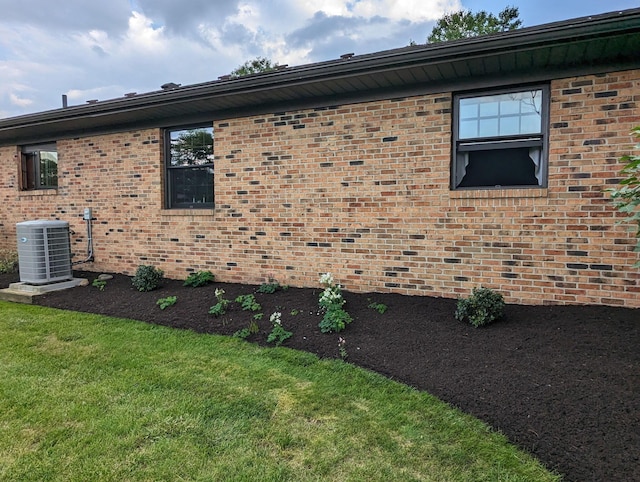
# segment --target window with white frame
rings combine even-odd
[[[20,177],[21,190],[54,189],[58,187],[58,157],[56,143],[34,145],[22,146],[21,150]]]
[[[500,91],[462,94],[454,96],[453,152],[452,173],[452,188],[481,188],[542,187],[546,186],[548,126],[548,90],[547,85]]]
[[[213,141],[213,126],[197,126],[192,128],[166,129],[166,202],[167,208],[212,208],[214,204],[214,164]]]

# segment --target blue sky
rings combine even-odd
[[[64,93],[70,105],[82,104],[91,99],[103,100],[120,97],[126,93],[156,91],[167,81],[185,85],[209,81],[228,73],[245,61],[261,55],[281,64],[296,65],[338,58],[345,53],[363,54],[425,42],[436,20],[446,13],[462,9],[474,11],[485,10],[496,14],[508,5],[518,6],[524,27],[602,13],[640,7],[639,0],[531,0],[516,2],[488,0],[132,0],[22,0],[0,0],[0,110],[0,119],[59,108]]]

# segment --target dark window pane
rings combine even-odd
[[[48,144],[22,146],[21,167],[21,188],[26,190],[54,188],[58,187],[58,156],[55,143]]]
[[[23,153],[22,158],[22,189],[31,190],[36,188],[35,179],[35,171],[37,155],[33,153]]]
[[[190,207],[196,205],[210,204],[213,205],[213,166],[207,166],[205,167],[181,168],[168,169],[170,186],[170,203],[171,207]]]
[[[473,151],[463,154],[468,156],[468,163],[466,167],[466,172],[458,187],[516,186],[539,185],[539,181],[536,177],[536,167],[532,158],[530,147],[522,148]]]

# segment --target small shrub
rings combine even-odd
[[[466,319],[475,327],[482,326],[502,317],[505,304],[501,294],[488,288],[481,287],[479,288],[474,288],[470,297],[466,299],[458,299],[455,315],[456,319],[462,321]]]
[[[234,302],[241,304],[243,310],[256,312],[262,309],[260,304],[255,300],[255,296],[252,294],[245,295],[241,295],[236,298]]]
[[[140,265],[137,269],[132,281],[133,286],[139,291],[144,292],[152,291],[153,290],[160,286],[164,273],[162,270],[149,265]]]
[[[18,253],[14,251],[2,251],[0,254],[0,274],[16,272],[18,268]]]
[[[101,278],[97,278],[93,280],[92,285],[92,286],[97,288],[101,291],[104,291],[105,287],[107,283],[106,280],[100,279]]]
[[[169,297],[162,298],[158,300],[157,300],[156,304],[163,310],[167,308],[168,307],[175,305],[177,301],[177,296],[167,296]]]
[[[197,272],[189,274],[184,283],[183,286],[199,287],[204,286],[211,283],[215,280],[215,276],[209,271],[197,271]]]

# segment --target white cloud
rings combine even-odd
[[[9,95],[11,103],[16,106],[21,107],[28,107],[30,106],[35,102],[31,99],[19,97],[17,94],[14,93],[10,93]]]
[[[156,53],[166,46],[166,40],[164,36],[164,27],[154,28],[152,19],[147,18],[143,14],[133,11],[128,23],[129,27],[125,39],[125,43],[139,53]]]
[[[406,20],[413,22],[420,22],[436,20],[443,16],[447,12],[461,9],[461,2],[458,0],[433,0],[429,1],[413,0],[356,0],[354,10],[354,14],[368,18],[376,16],[387,17],[395,21]]]
[[[354,0],[350,1],[340,0],[305,0],[301,2],[308,14],[321,12],[329,16],[360,17],[367,19],[375,17],[387,18],[394,21],[407,20],[413,22],[421,22],[438,19],[446,12],[462,8],[460,0]]]

